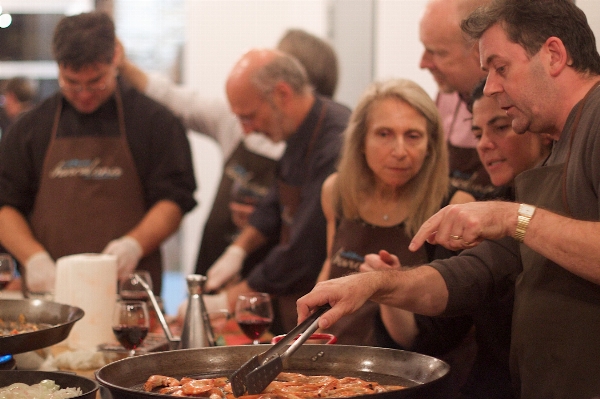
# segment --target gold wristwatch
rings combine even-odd
[[[536,207],[531,205],[525,204],[520,204],[518,212],[518,220],[514,238],[518,241],[522,243],[524,240],[525,234],[530,221],[534,214]]]

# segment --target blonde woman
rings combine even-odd
[[[399,256],[402,266],[418,265],[433,259],[453,255],[445,249],[430,246],[414,253],[407,250],[409,242],[423,222],[448,203],[461,203],[475,200],[470,194],[452,189],[449,185],[447,151],[439,114],[433,101],[421,87],[409,80],[397,79],[371,84],[363,94],[344,133],[344,145],[337,172],[324,181],[321,197],[322,208],[327,221],[327,240],[328,256],[318,280],[334,278],[358,271],[363,255],[384,249]],[[327,331],[337,335],[338,343],[360,345],[378,345],[376,325],[379,321],[379,306],[368,302],[357,312],[343,319]],[[386,307],[382,309],[381,318],[389,317],[414,323],[411,313]]]

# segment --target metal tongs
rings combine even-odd
[[[265,352],[254,356],[233,373],[229,378],[234,396],[238,397],[245,394],[259,394],[272,382],[283,369],[283,361],[293,354],[318,328],[318,321],[321,315],[331,308],[329,304],[320,307],[301,323],[293,329],[278,342]],[[296,340],[283,353],[279,353],[293,340]]]

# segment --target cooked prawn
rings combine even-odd
[[[171,387],[180,385],[180,381],[174,378],[162,375],[152,375],[147,380],[144,385],[144,391],[151,392],[155,388],[163,386],[166,387]]]
[[[223,398],[223,391],[217,387],[214,386],[212,379],[207,379],[205,380],[193,380],[182,385],[182,392],[186,395],[192,396],[209,397],[213,399],[214,394],[219,399]]]

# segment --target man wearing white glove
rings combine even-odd
[[[129,236],[125,236],[118,239],[110,241],[102,253],[105,254],[115,255],[117,259],[117,273],[120,281],[126,279],[128,275],[134,271],[143,254],[143,250],[139,243],[133,238]]]
[[[57,24],[52,44],[53,53],[58,65],[59,91],[17,120],[3,136],[0,145],[0,243],[25,267],[30,291],[36,289],[35,285],[50,285],[52,277],[50,262],[64,256],[81,253],[110,253],[117,256],[119,276],[123,276],[137,268],[150,271],[156,293],[160,294],[162,278],[162,261],[159,248],[161,243],[179,227],[182,216],[197,204],[193,195],[196,188],[189,143],[183,125],[170,111],[121,81],[116,72],[123,52],[116,48],[115,24],[107,14],[92,12],[65,17]],[[38,252],[47,252],[48,257],[37,256]]]
[[[278,242],[259,263],[255,265],[244,280],[226,288],[229,312],[233,310],[238,294],[250,291],[266,292],[276,297],[275,315],[272,330],[274,334],[286,333],[297,324],[295,301],[313,287],[326,255],[326,227],[320,204],[320,189],[326,177],[334,171],[341,144],[341,135],[347,124],[351,112],[346,107],[324,97],[315,94],[308,80],[305,70],[296,59],[277,50],[255,49],[246,53],[234,66],[227,79],[226,90],[231,110],[238,116],[245,133],[258,132],[275,142],[286,141],[286,150],[279,162],[277,170],[277,183],[273,184],[264,199],[257,205],[248,222],[233,243],[211,267],[207,274],[212,288],[227,281],[238,272],[246,254],[250,256],[272,238]]]
[[[246,252],[242,247],[231,244],[207,272],[207,277],[208,279],[205,285],[205,290],[209,292],[217,290],[223,286],[241,271],[246,256]]]

